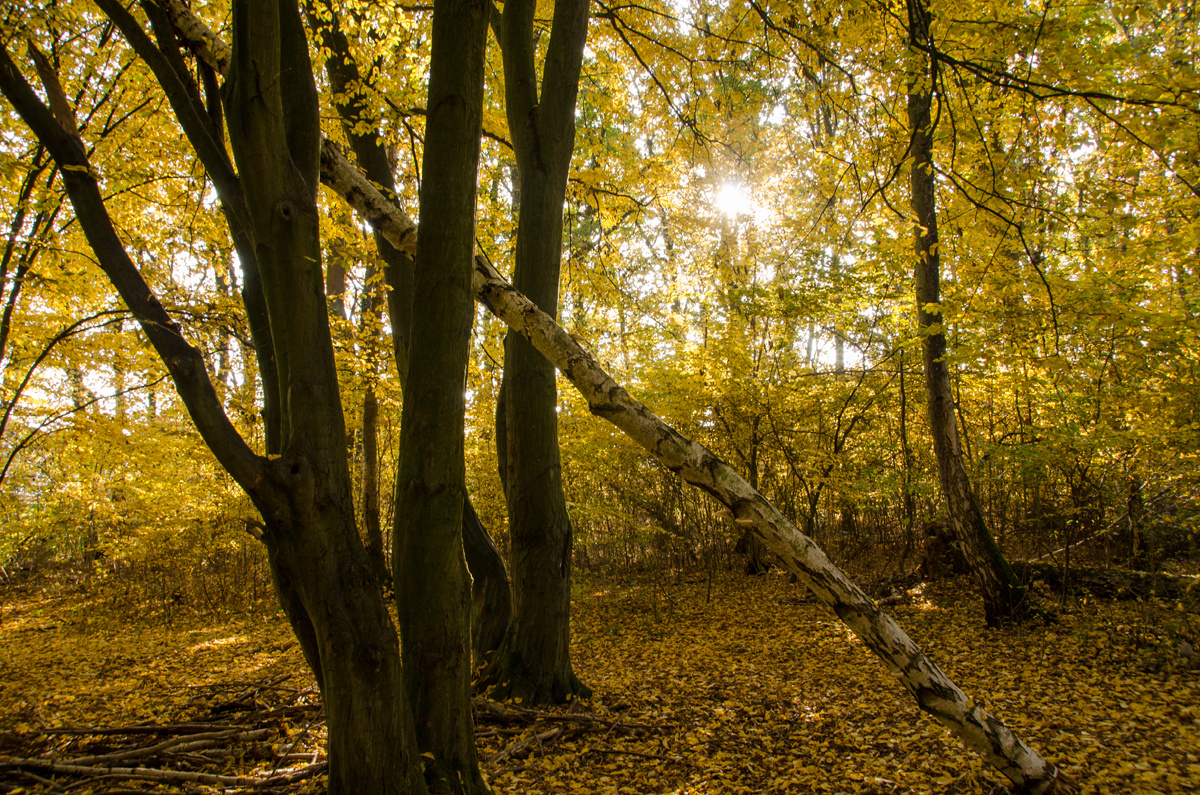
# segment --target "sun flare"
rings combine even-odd
[[[753,214],[755,207],[755,203],[747,186],[736,182],[725,182],[717,190],[714,197],[714,203],[719,212],[728,217],[733,218]]]

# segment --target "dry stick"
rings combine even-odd
[[[595,724],[609,728],[610,732],[614,730],[629,731],[642,729],[649,730],[661,728],[652,724],[632,723],[624,721],[599,718],[583,715],[543,715],[538,719],[550,722],[588,724]]]
[[[256,693],[273,688],[293,676],[290,672],[273,677],[264,677],[258,680],[244,681],[231,681],[190,685],[185,685],[185,689],[205,689],[214,691],[223,690],[240,690],[239,698],[243,697],[248,694]]]
[[[142,756],[148,756],[169,749],[179,751],[192,750],[213,745],[221,741],[240,741],[261,739],[269,735],[272,731],[265,729],[250,731],[229,730],[204,734],[190,735],[175,738],[150,746],[100,755],[63,760],[61,764],[76,765],[88,765],[105,764]]]
[[[313,725],[320,719],[323,709],[314,718],[309,721],[301,732],[299,732],[291,743],[278,758],[271,772],[274,776],[279,766],[285,759],[309,733]]]
[[[535,733],[530,737],[522,738],[514,742],[490,759],[487,763],[487,767],[492,767],[515,753],[528,749],[536,743],[540,745],[542,741],[555,738],[564,733],[564,729],[559,726],[541,733]]]
[[[485,719],[506,723],[532,723],[539,717],[538,711],[527,708],[505,706],[480,698],[472,699],[472,708]]]
[[[195,734],[233,730],[232,725],[225,723],[186,723],[182,724],[144,724],[126,727],[65,727],[45,728],[39,731],[43,734],[91,735],[98,736],[153,734]]]
[[[481,713],[484,719],[508,723],[529,723],[539,721],[566,723],[597,724],[622,729],[654,729],[659,727],[649,724],[635,723],[598,717],[579,713],[557,714],[526,708],[505,707],[483,699],[474,699],[472,703],[474,708]]]
[[[909,636],[830,560],[821,549],[730,467],[705,447],[683,436],[638,402],[608,375],[594,358],[548,316],[505,282],[487,262],[477,257],[473,285],[477,299],[522,336],[569,378],[588,402],[590,410],[618,427],[654,455],[660,462],[725,505],[741,525],[748,527],[878,656],[924,710],[942,722],[1016,785],[1037,795],[1075,791],[1075,785],[966,694],[923,654]],[[409,250],[417,234],[414,223],[341,157],[339,148],[326,141],[322,149],[321,179],[385,235],[395,247]],[[189,13],[178,0],[167,0],[177,25]],[[213,50],[216,37],[208,30],[195,49],[204,58],[203,49]]]
[[[270,778],[261,778],[238,776],[226,776],[197,772],[135,767],[98,767],[49,762],[42,760],[15,760],[22,767],[31,767],[57,774],[87,776],[107,776],[158,781],[176,781],[215,785],[247,787],[253,787],[289,783],[315,774],[316,770],[310,768],[324,767],[324,763]],[[303,771],[303,775],[296,776]]]
[[[36,781],[45,786],[49,787],[52,792],[56,792],[57,790],[56,782],[50,779],[45,778],[27,770],[16,770],[15,772],[18,774]]]

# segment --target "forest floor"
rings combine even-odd
[[[1002,793],[1003,780],[934,720],[922,714],[897,682],[831,614],[783,576],[721,577],[710,583],[702,575],[677,583],[581,581],[576,588],[573,650],[577,674],[595,690],[592,699],[546,712],[480,702],[477,712],[479,757],[496,793]],[[323,728],[314,686],[283,618],[274,611],[215,619],[178,610],[147,615],[115,608],[103,590],[45,586],[8,587],[0,614],[0,792],[72,793],[263,791],[320,792]],[[1195,665],[1200,617],[1163,602],[1080,602],[1059,607],[1057,623],[988,631],[965,579],[919,589],[888,610],[950,677],[1091,793],[1200,792],[1200,674]],[[80,769],[50,769],[50,758]],[[112,766],[143,772],[113,774]]]

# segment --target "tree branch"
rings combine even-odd
[[[38,97],[11,59],[6,49],[0,48],[0,90],[59,165],[78,220],[102,268],[136,318],[170,373],[177,389],[199,431],[222,465],[252,497],[258,495],[264,460],[254,453],[231,423],[209,379],[203,355],[183,337],[181,329],[165,310],[130,258],[111,221],[81,140],[67,131]]]

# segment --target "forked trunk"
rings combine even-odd
[[[501,456],[510,530],[514,620],[481,680],[498,697],[519,696],[528,701],[561,701],[591,692],[574,675],[569,654],[572,529],[563,492],[557,426],[556,370],[525,339],[511,334],[505,340],[505,367],[502,390],[505,410],[499,420],[507,447]],[[588,21],[588,0],[556,0],[552,28],[542,70],[536,69],[534,27],[535,1],[513,0],[505,5],[500,35],[505,76],[506,108],[516,156],[520,187],[514,282],[545,312],[557,314],[566,182],[574,145],[576,96]],[[543,75],[539,92],[538,71]]]
[[[482,523],[469,500],[465,500],[463,515],[463,542],[467,565],[472,577],[472,653],[473,665],[477,669],[486,662],[489,655],[500,647],[509,626],[512,614],[510,586],[500,551]]]

